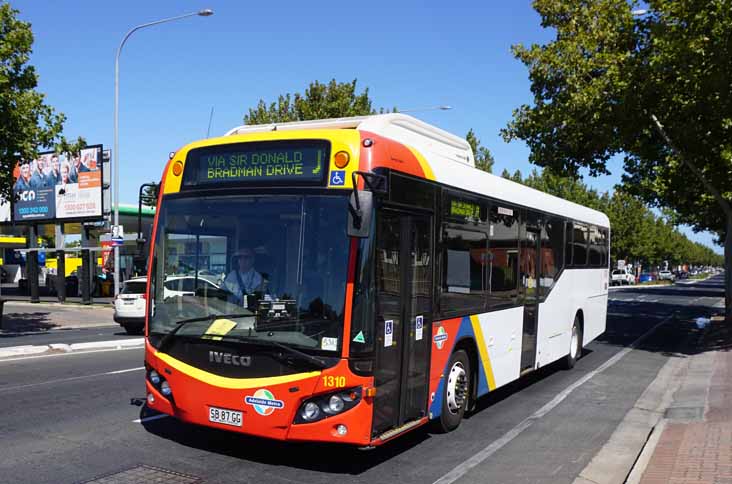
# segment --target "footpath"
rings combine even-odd
[[[42,339],[54,341],[51,335],[69,334],[65,330],[120,327],[113,319],[113,309],[111,305],[96,305],[64,304],[47,302],[35,303],[16,301],[4,301],[2,316],[0,327],[0,337],[20,341],[34,342],[36,336],[45,335]],[[63,353],[107,349],[121,349],[143,345],[143,338],[124,338],[111,335],[109,339],[102,341],[85,341],[69,343],[53,342],[49,344],[22,344],[0,347],[0,361],[5,358],[30,356],[48,353]]]
[[[654,380],[642,394],[608,441],[575,480],[573,484],[689,484],[693,483],[732,484],[732,322],[726,321],[720,316],[692,317],[687,313],[683,315],[678,314],[659,327],[651,341],[641,344],[638,350],[660,352],[670,356]]]
[[[698,354],[694,355],[687,374],[674,396],[674,400],[653,432],[629,481],[644,484],[663,484],[699,483],[732,484],[732,322],[717,319],[712,321],[702,339]]]

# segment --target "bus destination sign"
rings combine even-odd
[[[183,180],[183,186],[191,186],[230,183],[266,183],[323,184],[324,174],[328,170],[330,143],[322,140],[289,141],[275,141],[240,143],[198,148],[191,150],[187,157]]]

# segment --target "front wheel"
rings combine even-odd
[[[576,316],[572,327],[571,334],[570,349],[568,354],[563,361],[563,367],[566,369],[572,369],[575,365],[576,361],[580,358],[582,351],[582,333],[578,316]]]
[[[442,432],[449,432],[455,429],[459,426],[468,405],[471,374],[470,361],[467,354],[464,350],[458,350],[453,353],[448,364],[448,372],[444,384],[444,388],[442,400],[442,407],[437,429]]]

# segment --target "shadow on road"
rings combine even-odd
[[[35,332],[46,331],[59,325],[53,323],[50,316],[50,312],[45,312],[19,313],[11,313],[2,315],[2,320],[0,327],[2,330],[14,333]],[[0,337],[18,336],[13,334],[4,334],[0,332]]]
[[[189,424],[173,418],[164,418],[143,423],[144,428],[150,433],[185,446],[257,463],[276,466],[284,466],[313,471],[350,475],[358,475],[392,458],[430,438],[429,432],[423,428],[412,431],[382,446],[369,450],[360,450],[355,447],[335,444],[312,442],[301,443],[277,441]],[[143,406],[140,415],[141,419],[155,414]]]

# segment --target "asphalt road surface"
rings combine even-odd
[[[642,289],[619,289],[611,291],[607,332],[588,346],[585,355],[570,372],[549,366],[480,400],[478,409],[451,434],[435,434],[420,428],[378,449],[366,451],[335,445],[278,443],[184,424],[168,417],[140,423],[144,390],[143,350],[139,349],[55,356],[0,362],[0,436],[0,479],[4,482],[80,482],[133,469],[144,464],[148,472],[178,472],[166,482],[190,482],[189,476],[213,483],[256,482],[263,483],[398,482],[402,484],[436,482],[458,467],[457,483],[571,483],[602,446],[668,358],[678,357],[686,349],[679,328],[697,316],[708,315],[721,296],[721,276],[698,284]],[[630,352],[628,346],[663,320],[668,320]],[[602,372],[592,373],[622,351],[624,355]],[[486,457],[471,469],[463,464],[475,455]],[[566,396],[560,403],[546,407],[558,395]]]

